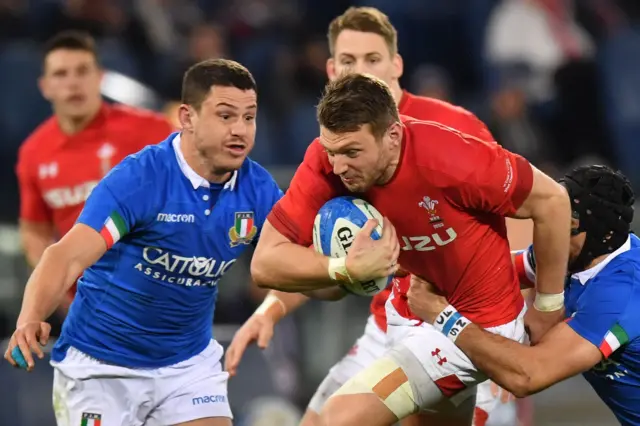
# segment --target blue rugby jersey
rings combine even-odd
[[[566,307],[568,325],[581,336],[599,348],[603,355],[603,361],[583,374],[599,396],[609,407],[622,425],[640,426],[640,239],[632,234],[626,243],[594,268],[572,275],[566,294]]]
[[[603,360],[583,375],[600,397],[624,426],[640,426],[640,239],[632,233],[625,244],[593,268],[572,275],[568,278],[565,293],[565,302],[567,323],[574,331],[600,349],[603,355]],[[534,266],[528,272],[535,270]]]
[[[254,161],[247,159],[225,185],[211,184],[196,174],[185,162],[180,149],[180,135],[175,133],[162,143],[148,147],[124,160],[107,175],[92,192],[77,222],[90,226],[103,236],[109,248],[99,261],[85,271],[78,283],[77,293],[64,324],[62,333],[53,351],[53,362],[64,359],[68,347],[72,346],[97,359],[117,365],[139,368],[155,368],[174,364],[189,358],[202,351],[212,338],[212,324],[218,282],[249,245],[256,242],[267,215],[282,194],[271,175]]]

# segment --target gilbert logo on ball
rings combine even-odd
[[[373,206],[364,200],[353,197],[345,196],[334,198],[323,205],[317,214],[314,222],[313,235],[314,248],[324,255],[337,258],[346,256],[357,234],[369,219],[377,219],[379,224],[372,233],[371,237],[376,240],[381,238],[383,217]],[[365,296],[372,296],[387,288],[393,277],[389,276],[365,282],[349,283],[342,284],[345,290],[354,294]]]

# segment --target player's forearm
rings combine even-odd
[[[71,259],[69,259],[64,249],[55,243],[46,249],[26,285],[22,307],[18,320],[18,324],[28,321],[43,321],[52,314],[61,302],[64,296],[75,280],[82,272],[83,268]]]
[[[284,317],[292,313],[309,300],[310,298],[300,293],[290,293],[274,290],[270,290],[263,302],[258,308],[255,313],[265,315],[271,318],[274,324],[279,322]]]
[[[533,216],[534,226],[534,250],[536,261],[536,289],[538,293],[549,294],[559,294],[563,292],[568,262],[570,231],[570,206],[568,198],[564,192],[549,198],[538,206]]]
[[[328,301],[337,301],[343,299],[348,293],[340,287],[330,287],[328,288],[319,289],[305,292],[303,293],[310,298],[319,300]]]
[[[268,288],[285,292],[302,292],[335,286],[337,282],[331,279],[329,272],[329,258],[310,249],[296,244],[288,242],[266,247],[258,246],[254,254],[251,265],[251,273],[253,279],[259,287]]]
[[[544,383],[544,378],[541,374],[543,370],[542,365],[535,355],[535,348],[526,346],[498,335],[488,332],[474,324],[470,324],[460,334],[455,343],[471,360],[475,365],[495,382],[502,387],[518,397],[524,397],[540,391],[551,384]]]
[[[26,259],[28,264],[31,268],[35,268],[42,257],[48,245],[42,244],[35,246],[31,244],[29,245],[24,245],[24,250]]]
[[[48,234],[43,234],[31,231],[21,230],[21,241],[28,264],[34,269],[42,257],[47,247],[54,243],[53,237]]]

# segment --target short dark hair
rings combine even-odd
[[[248,69],[236,61],[225,59],[210,59],[198,63],[192,66],[185,72],[182,87],[182,103],[189,105],[199,110],[199,108],[213,86],[234,87],[244,91],[249,90],[257,91],[257,85],[252,75]]]
[[[48,55],[54,51],[63,49],[84,51],[92,53],[98,63],[99,61],[95,40],[88,32],[73,30],[67,30],[59,33],[54,36],[45,43],[43,51],[43,70]]]
[[[391,54],[397,54],[397,32],[391,23],[387,15],[375,8],[371,7],[350,7],[341,15],[337,17],[330,23],[328,33],[329,48],[332,56],[335,54],[335,46],[338,36],[345,30],[349,30],[367,33],[372,33],[380,35],[384,39]]]
[[[354,73],[349,73],[327,84],[324,94],[317,107],[317,117],[319,124],[334,133],[344,133],[357,131],[364,125],[370,125],[372,132],[376,138],[382,137],[389,127],[395,122],[399,121],[399,113],[396,103],[389,87],[381,80],[373,76]]]

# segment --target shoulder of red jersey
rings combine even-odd
[[[51,142],[52,138],[60,137],[61,133],[55,118],[55,116],[51,116],[43,122],[33,131],[30,134],[24,141],[20,147],[18,153],[19,158],[22,162],[27,157],[32,157],[43,150],[47,146],[51,146]]]
[[[405,91],[400,106],[400,113],[420,120],[433,121],[479,138],[490,140],[494,139],[484,123],[472,112],[460,106],[454,105],[445,101],[433,98],[418,96]]]
[[[109,107],[108,118],[108,125],[112,132],[124,132],[133,137],[134,143],[127,148],[134,152],[150,144],[155,144],[167,138],[169,134],[175,130],[164,115],[151,111],[118,104]],[[129,137],[128,141],[133,140]]]
[[[153,122],[160,122],[168,125],[168,121],[164,115],[153,111],[121,104],[111,104],[109,107],[109,119],[112,120],[119,120],[118,119],[130,121]]]
[[[302,163],[309,167],[314,171],[320,173],[330,175],[332,174],[332,168],[324,151],[324,149],[319,140],[319,138],[315,138],[311,143],[306,150],[305,155]]]
[[[450,184],[450,176],[459,176],[467,174],[472,167],[475,154],[503,150],[497,142],[485,140],[434,121],[418,120],[412,117],[403,116],[401,119],[408,134],[404,137],[409,145],[405,148],[411,152],[410,157],[417,167],[427,172],[438,172],[429,176],[433,184]],[[437,182],[441,176],[442,182]]]

